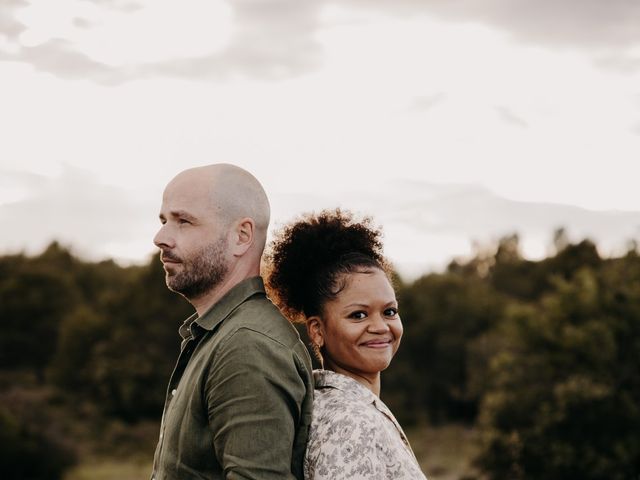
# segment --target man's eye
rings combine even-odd
[[[362,319],[366,318],[367,314],[363,311],[355,311],[350,314],[349,317],[355,319]]]
[[[385,316],[392,317],[398,315],[398,309],[396,308],[389,308],[384,311]]]
[[[191,222],[185,219],[182,219],[182,218],[178,220],[178,223],[181,224],[190,224]]]

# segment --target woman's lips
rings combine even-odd
[[[363,346],[371,348],[384,348],[390,346],[392,342],[392,339],[388,339],[384,340],[373,340],[362,343],[362,347]]]

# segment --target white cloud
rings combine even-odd
[[[64,167],[58,176],[28,175],[7,171],[0,172],[5,180],[0,186],[4,190],[5,182],[20,190],[21,195],[10,202],[0,204],[0,223],[13,226],[3,230],[2,251],[25,250],[30,253],[37,251],[53,240],[71,245],[86,257],[93,259],[112,257],[125,261],[144,261],[147,254],[153,250],[151,237],[148,233],[156,226],[157,218],[153,203],[138,192],[103,184],[89,172],[71,167]]]
[[[34,47],[59,38],[64,39],[95,61],[112,66],[118,66],[165,61],[177,58],[206,56],[221,50],[228,42],[231,34],[231,9],[224,0],[139,0],[133,10],[112,7],[80,0],[61,0],[54,2],[40,0],[32,2],[18,13],[18,17],[27,28],[19,37],[20,43],[27,47]]]

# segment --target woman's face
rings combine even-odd
[[[335,298],[324,305],[322,318],[318,326],[322,333],[323,356],[327,367],[337,372],[356,378],[368,378],[377,377],[381,371],[387,368],[398,348],[403,331],[402,325],[398,312],[398,307],[394,291],[385,273],[379,269],[375,268],[368,273],[352,273],[346,275],[346,286]]]

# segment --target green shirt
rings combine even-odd
[[[180,329],[183,340],[179,357],[168,387],[159,440],[154,459],[153,480],[217,479],[303,479],[302,466],[311,417],[313,386],[310,357],[297,332],[265,295],[262,279],[256,276],[238,284],[200,318],[193,314]]]

